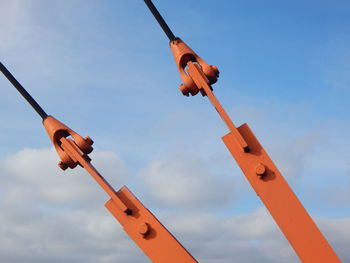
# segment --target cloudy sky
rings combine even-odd
[[[246,180],[220,139],[228,131],[206,98],[199,96],[186,98],[177,90],[180,80],[165,36],[142,1],[44,0],[0,0],[0,59],[47,111],[84,136],[88,135],[95,140],[95,150],[91,155],[94,164],[116,189],[126,184],[188,249],[199,262],[208,263],[246,262],[251,263],[298,262],[298,258]],[[207,1],[154,1],[175,33],[181,37],[206,61],[219,67],[221,75],[214,91],[237,125],[247,122],[299,197],[343,262],[350,262],[350,117],[349,101],[350,97],[350,2],[345,0],[297,1],[259,0]],[[103,206],[108,197],[81,168],[63,172],[56,165],[58,159],[36,113],[29,107],[4,77],[0,77],[0,177],[0,260],[5,263],[22,262],[65,262],[140,263],[149,261],[129,239],[120,226]]]

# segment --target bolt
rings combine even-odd
[[[88,136],[87,136],[83,139],[90,145],[92,145],[93,144],[93,140]]]
[[[264,165],[260,163],[258,163],[255,168],[256,175],[257,175],[261,178],[263,178],[264,177],[266,173],[266,169]]]
[[[180,84],[179,88],[180,90],[183,94],[183,95],[188,96],[189,96],[189,91],[185,86],[184,84]]]
[[[138,232],[144,237],[146,237],[150,231],[150,227],[148,223],[144,222],[144,223],[139,224],[138,228]]]
[[[68,165],[67,165],[61,161],[57,163],[59,164],[58,165],[62,170],[66,170],[68,167]]]
[[[219,75],[219,71],[217,67],[218,66],[212,65],[210,65],[211,69],[218,75]]]

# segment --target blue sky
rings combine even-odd
[[[257,262],[296,262],[297,258],[247,182],[220,139],[228,131],[206,98],[199,96],[184,98],[177,88],[181,81],[173,60],[166,37],[142,1],[86,1],[0,0],[0,59],[48,112],[84,136],[88,135],[95,140],[95,152],[92,157],[96,166],[117,189],[125,184],[168,226],[200,262]],[[237,125],[247,122],[344,262],[350,261],[347,245],[350,240],[350,142],[349,138],[350,58],[350,3],[345,1],[287,1],[154,1],[173,31],[210,64],[217,65],[221,73],[218,83],[214,85],[214,92]],[[64,177],[55,165],[57,159],[38,117],[2,76],[0,103],[0,155],[2,183],[0,189],[2,211],[8,211],[1,219],[0,256],[5,262],[104,262],[143,262],[147,260],[129,240],[103,207],[106,197],[81,169],[66,171]],[[84,242],[71,248],[64,247],[65,242],[75,243],[84,236]],[[219,225],[206,235],[201,232],[214,224]],[[29,242],[34,245],[20,250]]]

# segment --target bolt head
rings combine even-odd
[[[180,84],[179,88],[183,95],[188,96],[189,96],[189,91],[185,86],[184,84]]]
[[[57,163],[59,164],[58,165],[62,170],[66,170],[68,167],[68,165],[67,165],[61,161]]]
[[[147,235],[150,231],[150,227],[148,223],[144,222],[144,223],[139,224],[138,228],[138,232],[143,236],[146,237]]]
[[[218,66],[212,65],[210,65],[211,69],[218,75],[219,75],[219,71],[217,67]]]
[[[89,145],[93,145],[93,140],[88,136],[87,135],[84,139]]]
[[[260,163],[256,165],[255,170],[256,174],[260,177],[263,177],[266,173],[266,169],[264,165]]]

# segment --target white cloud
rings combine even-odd
[[[308,158],[314,153],[316,148],[323,141],[324,137],[321,132],[313,130],[308,130],[302,135],[298,136],[298,138],[294,139],[285,140],[285,144],[281,145],[274,145],[271,150],[275,162],[279,164],[279,168],[283,173],[284,177],[291,182],[293,182],[301,177],[305,174],[306,167],[308,162]]]
[[[152,200],[159,204],[172,207],[193,209],[207,207],[217,207],[232,201],[235,195],[235,186],[233,177],[226,177],[219,173],[214,173],[210,172],[211,160],[192,157],[185,155],[179,156],[173,156],[160,160],[153,161],[145,168],[140,172],[140,176],[143,181],[146,188],[147,194],[151,196]]]
[[[0,215],[0,257],[3,262],[108,262],[124,262],[126,258],[139,263],[138,258],[142,258],[141,254],[124,233],[118,223],[103,206],[108,197],[85,171],[78,167],[73,170],[61,171],[56,165],[58,159],[57,155],[53,149],[25,149],[2,160],[0,172],[3,178],[0,190],[0,205],[2,213]],[[102,166],[100,170],[117,189],[125,182],[127,174],[124,164],[114,153],[98,151],[92,157],[96,166]]]
[[[102,195],[94,193],[100,193],[92,178],[82,169],[78,167],[73,170],[62,171],[56,165],[59,159],[54,149],[25,149],[5,159],[2,163],[2,173],[7,175],[7,180],[4,182],[7,188],[3,194],[3,197],[14,203],[21,202],[25,202],[30,198],[36,201],[42,201],[44,204],[49,203],[54,203],[63,205],[72,204],[81,204],[101,201]],[[94,163],[102,166],[102,172],[113,173],[112,180],[118,187],[126,178],[126,168],[119,158],[114,153],[101,151],[93,153]]]
[[[57,157],[53,149],[27,149],[11,155],[1,162],[0,210],[0,258],[4,263],[21,262],[100,262],[140,263],[149,261],[123,231],[120,225],[103,207],[103,203],[107,200],[106,196],[82,169],[77,168],[63,172],[56,167]],[[231,192],[223,193],[212,192],[221,189],[231,189],[230,185],[226,188],[221,185],[226,179],[220,180],[207,172],[203,161],[187,157],[161,162],[154,162],[145,169],[146,184],[154,183],[149,190],[161,193],[157,198],[163,198],[169,206],[166,208],[176,208],[188,201],[193,211],[152,211],[199,261],[208,263],[251,262],[296,262],[297,257],[264,207],[254,211],[239,215],[196,210],[196,205],[202,205],[203,199],[212,206],[231,198]],[[321,219],[317,220],[321,228],[343,260],[347,262],[350,258],[347,245],[350,241],[350,219]],[[127,176],[126,168],[121,160],[112,152],[97,152],[92,158],[103,175],[113,175],[111,185],[120,186]],[[163,190],[162,183],[173,187],[171,195]],[[163,182],[160,174],[166,176]],[[219,182],[215,186],[214,179]],[[193,180],[186,177],[194,176]]]
[[[218,262],[222,263],[237,262],[242,262],[253,263],[260,262],[264,263],[283,262],[290,263],[299,261],[297,256],[265,208],[260,208],[249,213],[235,216],[219,216],[214,214],[202,213],[187,213],[183,215],[162,215],[162,220],[167,221],[167,225],[193,254],[199,262],[205,262],[210,263]],[[350,238],[350,223],[349,219],[318,219],[319,226],[335,250],[341,258],[343,262],[349,262],[350,255],[347,249]]]
[[[117,148],[123,143],[133,159],[136,153],[153,161],[139,173],[144,180],[136,183],[151,200],[150,204],[160,204],[167,209],[162,214],[164,221],[203,262],[295,262],[295,256],[264,209],[238,216],[216,215],[213,209],[234,200],[238,193],[242,175],[228,177],[224,170],[236,166],[217,136],[225,133],[220,119],[209,110],[203,113],[202,100],[191,99],[181,105],[178,92],[171,93],[179,79],[172,64],[167,71],[164,62],[172,60],[166,44],[152,37],[161,32],[150,22],[150,27],[144,27],[144,9],[135,8],[134,2],[125,9],[105,12],[109,5],[96,5],[95,1],[83,2],[0,0],[0,50],[3,61],[44,106],[69,118],[78,126],[95,120],[92,127],[108,147],[118,139]],[[148,261],[122,231],[118,224],[102,206],[107,197],[81,168],[62,172],[55,165],[58,159],[52,150],[27,149],[10,156],[0,162],[0,175],[2,179],[0,187],[0,257],[3,262],[141,262]],[[321,118],[305,105],[290,104],[275,91],[277,98],[247,98],[247,102],[258,107],[243,107],[234,110],[233,116],[249,123],[268,151],[286,176],[291,178],[303,173],[306,164],[327,169],[323,182],[328,182],[328,176],[344,177],[342,165],[348,161],[349,152],[343,137],[331,147],[334,156],[331,162],[323,145],[323,155],[314,155],[309,150],[319,143],[320,134],[311,129],[314,117]],[[32,116],[32,112],[15,107],[19,100],[17,94],[9,90],[1,95],[2,141],[0,145],[11,150],[22,146],[21,142],[37,144],[36,130],[27,116]],[[347,219],[330,219],[320,224],[345,262],[350,261],[347,249],[350,227]],[[93,159],[100,170],[116,188],[126,180],[127,172],[123,164],[112,152],[97,152]],[[342,57],[333,62],[327,76],[337,91],[347,90],[349,81],[348,54],[341,51]],[[155,148],[178,142],[187,138],[185,145],[187,152],[194,155],[160,159],[154,156]],[[344,203],[349,203],[349,188],[343,187],[341,193],[334,187],[322,200],[333,198]],[[312,179],[303,189],[316,188],[321,180],[317,169],[309,169]],[[330,125],[330,116],[322,116],[323,122],[332,127],[336,138],[340,129],[346,135],[342,126]],[[234,95],[242,89],[237,88],[225,99],[232,104],[244,101]],[[225,152],[229,161],[221,160],[222,155],[215,155],[215,168],[210,156],[214,151]],[[126,23],[128,11],[132,8],[136,15],[133,23]],[[115,117],[119,120],[102,127],[98,121]],[[167,211],[168,207],[178,209],[186,206],[184,215]],[[150,128],[162,115],[164,121]],[[190,116],[189,108],[194,108],[198,111]],[[314,196],[319,200],[319,189],[315,189]],[[312,154],[318,162],[309,162]],[[219,170],[217,162],[226,162]],[[228,83],[236,83],[226,75]],[[118,133],[111,141],[109,135]],[[168,115],[165,109],[176,114]],[[321,108],[326,102],[316,104]],[[309,151],[300,151],[302,146]],[[126,135],[121,137],[122,129]]]

